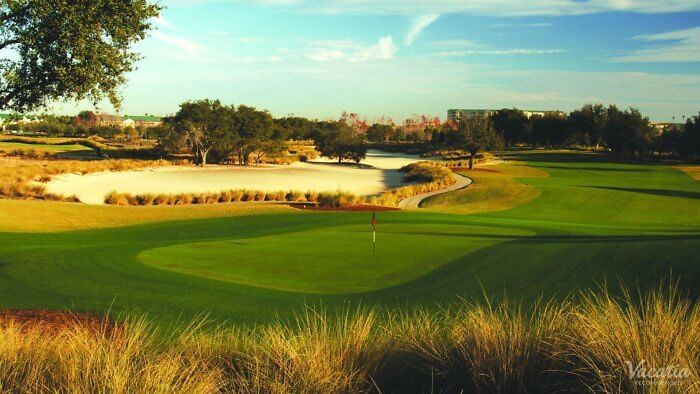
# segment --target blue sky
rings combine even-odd
[[[385,115],[401,120],[414,114],[432,114],[444,118],[447,108],[496,108],[509,107],[570,110],[590,101],[638,107],[653,120],[669,120],[697,114],[700,109],[700,0],[400,0],[219,0],[172,0],[163,2],[165,10],[154,23],[155,30],[136,48],[144,57],[124,88],[123,114],[168,114],[176,111],[178,104],[189,99],[218,98],[230,104],[246,104],[269,110],[276,116],[294,114],[318,118],[337,117],[342,111],[357,112],[372,119]],[[91,106],[85,103],[56,104],[56,111],[71,113]],[[112,112],[110,105],[104,104],[99,109]]]

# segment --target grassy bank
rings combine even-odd
[[[144,318],[128,318],[116,323],[81,318],[23,321],[8,316],[0,321],[0,391],[41,392],[245,392],[321,392],[325,393],[409,391],[418,392],[524,392],[579,391],[646,393],[700,392],[700,308],[688,302],[672,287],[647,293],[640,299],[613,297],[603,291],[577,295],[578,302],[552,301],[528,309],[506,302],[495,304],[461,302],[440,311],[420,309],[405,313],[363,308],[335,314],[309,309],[290,322],[276,322],[251,329],[222,326],[211,328],[202,319],[183,327],[163,341],[162,333]],[[644,379],[630,376],[628,363],[654,369],[675,366],[681,376]]]

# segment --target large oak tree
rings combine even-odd
[[[0,110],[29,111],[45,105],[48,101],[74,99],[89,99],[96,104],[104,98],[109,99],[117,109],[122,101],[118,89],[125,81],[125,74],[134,69],[134,63],[140,56],[132,50],[133,44],[143,39],[151,26],[151,19],[159,14],[160,6],[147,0],[0,0]]]

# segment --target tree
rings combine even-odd
[[[680,138],[679,147],[680,145],[679,153],[688,158],[700,158],[700,114],[688,119],[683,129],[682,135]]]
[[[233,112],[229,112],[232,116],[231,121],[232,128],[227,135],[228,140],[231,144],[238,159],[238,163],[244,165],[248,165],[251,154],[262,147],[265,143],[273,139],[273,132],[274,122],[272,117],[267,111],[259,111],[252,107],[241,105]],[[270,145],[266,148],[270,148],[274,145]],[[278,137],[276,139],[282,139]]]
[[[361,136],[357,135],[353,131],[343,120],[336,122],[325,122],[321,123],[321,129],[318,134],[315,142],[318,149],[322,155],[332,159],[337,159],[340,164],[343,159],[352,160],[358,163],[366,157],[367,148],[363,141]]]
[[[302,117],[289,116],[284,118],[275,119],[275,124],[279,129],[284,137],[293,140],[309,140],[313,139],[316,132],[316,122],[310,120]]]
[[[262,158],[266,156],[272,156],[279,155],[283,153],[287,150],[287,146],[283,140],[279,138],[273,138],[266,141],[259,143],[254,154],[254,162],[259,165],[262,161]]]
[[[86,130],[91,128],[97,126],[98,122],[97,116],[94,112],[90,111],[81,111],[77,116],[73,118],[72,123],[77,127]]]
[[[608,146],[613,152],[624,155],[635,155],[642,156],[651,150],[653,146],[655,133],[649,123],[649,119],[642,116],[640,112],[636,109],[632,108],[626,111],[622,111],[612,104],[606,111],[606,119],[605,126],[603,130],[604,138]]]
[[[204,167],[207,163],[207,158],[211,150],[220,145],[223,139],[226,126],[225,115],[228,108],[222,105],[219,100],[213,101],[207,99],[198,101],[182,103],[180,109],[172,121],[173,131],[165,136],[169,139],[162,145],[174,149],[186,146],[195,157],[195,163]]]
[[[678,154],[682,150],[682,146],[684,131],[683,129],[680,129],[674,125],[671,125],[664,128],[661,133],[658,137],[656,143],[656,148],[659,152],[663,153],[672,154]]]
[[[603,105],[599,104],[594,105],[590,104],[586,104],[580,109],[571,112],[568,117],[567,122],[570,134],[575,135],[585,135],[584,139],[588,139],[591,144],[595,144],[596,150],[598,150],[603,141],[603,131],[605,124],[606,111]]]
[[[562,146],[567,139],[568,135],[567,134],[566,119],[560,115],[547,113],[543,116],[534,116],[530,119],[531,123],[532,142],[536,145],[548,147],[557,146]]]
[[[464,150],[470,154],[469,161],[469,168],[473,170],[474,164],[474,160],[478,152],[485,149],[493,149],[499,147],[502,141],[493,127],[490,119],[483,117],[471,117],[460,119],[457,123],[454,137],[456,148]]]
[[[391,141],[400,142],[405,141],[406,137],[406,131],[404,127],[403,126],[399,126],[394,129],[391,135],[390,139]]]
[[[13,109],[24,113],[45,105],[47,101],[67,99],[88,99],[96,103],[107,97],[118,109],[121,99],[117,89],[125,82],[125,74],[133,70],[133,64],[140,57],[130,49],[133,44],[143,39],[151,26],[150,19],[160,14],[160,6],[145,0],[65,0],[47,1],[25,0],[5,0],[0,5],[0,48],[4,55],[0,62],[0,110]]]
[[[501,136],[507,146],[528,142],[529,138],[528,131],[528,118],[523,111],[514,108],[512,109],[502,109],[494,113],[491,117],[495,129]]]
[[[373,142],[387,142],[391,136],[394,130],[393,126],[385,124],[380,124],[376,123],[369,127],[366,133],[366,137],[368,141]]]

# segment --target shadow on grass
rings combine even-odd
[[[700,245],[700,233],[690,233],[685,235],[642,235],[620,236],[540,235],[499,243],[461,256],[412,281],[364,294],[357,298],[367,300],[379,300],[386,305],[442,305],[456,298],[479,299],[486,295],[490,297],[504,297],[530,304],[535,303],[542,297],[555,297],[584,289],[592,289],[606,281],[615,289],[617,283],[644,289],[657,285],[660,279],[672,273],[680,278],[679,288],[688,292],[690,299],[698,299],[700,292],[696,285],[700,278],[700,257],[694,252]]]
[[[579,166],[573,167],[567,166],[545,165],[537,165],[537,168],[544,169],[566,170],[571,171],[588,171],[611,172],[652,172],[648,169],[638,168],[620,168],[596,167],[583,167]]]
[[[700,199],[700,192],[696,192],[679,190],[657,189],[631,188],[616,187],[600,186],[581,186],[581,187],[597,189],[618,191],[645,194],[659,196],[682,198],[691,199]]]

